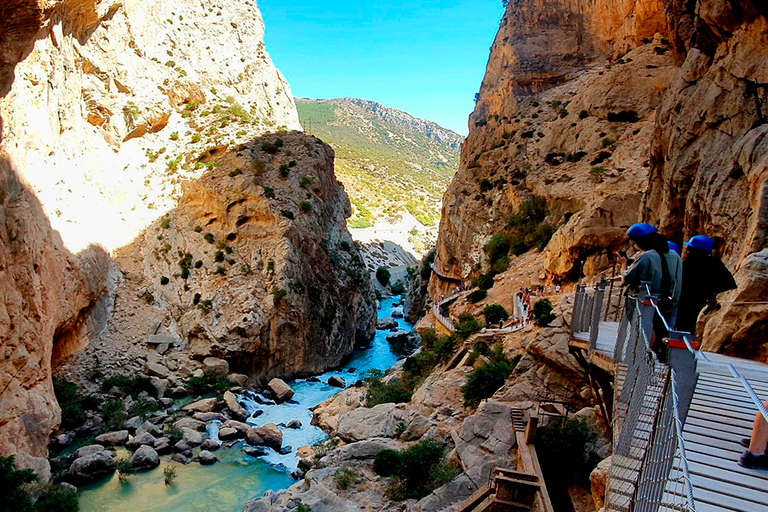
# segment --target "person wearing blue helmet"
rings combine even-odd
[[[639,258],[627,269],[627,258],[620,254],[616,256],[625,273],[624,282],[627,286],[630,293],[637,293],[642,283],[646,282],[650,283],[650,293],[658,297],[658,307],[668,326],[673,327],[676,321],[678,303],[680,299],[682,288],[682,261],[679,255],[671,250],[667,238],[660,234],[655,226],[647,223],[635,223],[628,229],[627,236],[637,249],[643,251]],[[659,341],[667,335],[667,330],[660,318],[655,318],[654,323],[654,330]]]
[[[683,264],[683,289],[675,328],[679,331],[695,333],[699,313],[708,305],[707,312],[717,307],[716,295],[720,293],[737,287],[734,278],[726,266],[717,258],[711,255],[714,249],[714,240],[707,235],[696,235],[684,243],[685,249]]]
[[[679,246],[675,242],[669,241],[668,242],[669,248],[680,256],[682,256],[681,250]]]

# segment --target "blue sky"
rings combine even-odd
[[[469,0],[380,2],[374,5],[364,5],[360,1],[258,0],[266,25],[266,47],[274,62],[287,78],[296,97],[331,98],[348,96],[378,101],[387,106],[404,110],[415,116],[429,119],[466,136],[468,116],[474,108],[474,95],[479,89],[502,12],[501,0]]]

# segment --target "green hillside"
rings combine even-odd
[[[374,102],[349,98],[330,100],[296,99],[300,120],[305,131],[329,143],[336,150],[336,174],[347,190],[354,207],[354,215],[349,224],[353,227],[367,227],[380,218],[397,219],[406,209],[425,226],[434,226],[439,219],[442,196],[458,167],[460,147],[463,137],[434,123],[415,118],[404,112],[386,107]]]

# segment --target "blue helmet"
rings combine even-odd
[[[697,235],[692,237],[689,241],[683,243],[687,246],[701,249],[711,254],[714,247],[714,243],[713,239],[708,236],[704,235]]]
[[[658,229],[652,225],[647,223],[635,223],[628,229],[627,234],[628,238],[633,239],[639,238],[658,232]]]
[[[673,251],[680,255],[681,253],[680,247],[675,243],[670,241],[668,241],[669,248]]]

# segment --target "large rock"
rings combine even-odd
[[[248,412],[239,404],[235,395],[231,391],[226,391],[223,396],[223,400],[225,404],[234,415],[236,417],[239,419],[244,420],[249,416]]]
[[[104,451],[104,445],[94,444],[96,445],[90,445],[79,448],[75,453],[75,457],[78,458],[89,456],[99,452]]]
[[[219,435],[220,438],[224,439],[222,436],[222,431],[226,429],[230,429],[236,432],[231,434],[232,433],[227,432],[228,438],[243,438],[252,427],[252,426],[246,423],[240,422],[233,420],[229,420],[221,425]]]
[[[98,452],[76,459],[71,465],[68,472],[69,476],[74,482],[79,484],[89,482],[111,473],[115,470],[116,463],[113,457],[107,451],[98,451]]]
[[[255,427],[248,430],[246,437],[248,444],[255,446],[260,446],[264,445],[274,449],[276,451],[280,451],[282,446],[283,436],[279,428],[273,423],[269,423],[261,427]]]
[[[165,366],[160,363],[149,361],[145,364],[145,369],[148,375],[162,379],[166,379],[169,375],[169,371]]]
[[[390,316],[391,317],[387,317],[381,318],[377,321],[377,330],[385,330],[387,331],[398,327],[399,325],[396,319]]]
[[[206,423],[202,421],[193,418],[185,417],[176,421],[174,424],[175,427],[180,430],[186,428],[193,430],[202,431],[206,431]]]
[[[207,399],[202,399],[187,405],[182,409],[186,411],[201,412],[206,413],[211,412],[215,409],[218,403],[218,399],[214,398],[205,398]]]
[[[203,450],[198,454],[200,465],[211,465],[218,462],[218,458],[214,454],[207,450]]]
[[[294,396],[294,392],[283,380],[278,378],[273,378],[268,384],[269,389],[272,391],[275,396],[276,402],[281,403],[290,400]]]
[[[153,423],[149,421],[145,421],[140,427],[136,429],[136,436],[139,436],[144,433],[148,432],[154,436],[157,437],[162,435],[162,429]]]
[[[144,432],[143,434],[138,435],[127,441],[126,446],[131,449],[136,449],[143,445],[148,445],[153,446],[156,441],[156,439],[153,435],[148,432]]]
[[[132,469],[151,469],[160,465],[160,457],[153,447],[147,445],[143,445],[137,449],[135,453],[129,458],[129,463]]]
[[[338,421],[337,434],[344,441],[350,443],[372,438],[395,437],[397,425],[408,420],[409,412],[404,404],[385,403],[377,405],[372,408],[360,408],[341,414]]]
[[[590,474],[591,493],[595,504],[595,509],[600,510],[604,505],[607,485],[610,475],[610,469],[612,462],[612,457],[608,457],[600,462]]]
[[[489,400],[481,403],[476,413],[464,420],[456,444],[456,451],[461,463],[463,471],[476,487],[480,487],[487,482],[492,469],[497,466],[504,467],[509,466],[509,460],[513,457],[516,441],[510,406],[493,400]]]
[[[127,442],[129,438],[129,434],[128,430],[122,430],[105,433],[100,435],[95,438],[96,442],[105,446],[123,445]]]
[[[191,447],[200,446],[203,442],[204,438],[202,433],[198,431],[187,428],[183,428],[182,431],[183,434],[182,441]]]
[[[346,382],[344,378],[337,376],[331,376],[328,380],[328,385],[335,387],[342,388],[342,389],[346,387]]]
[[[205,375],[214,376],[226,376],[229,372],[229,365],[227,361],[219,358],[212,357],[208,357],[203,360],[203,371]]]
[[[219,438],[223,441],[231,440],[241,438],[245,436],[237,430],[233,428],[228,427],[224,427],[219,429]]]

